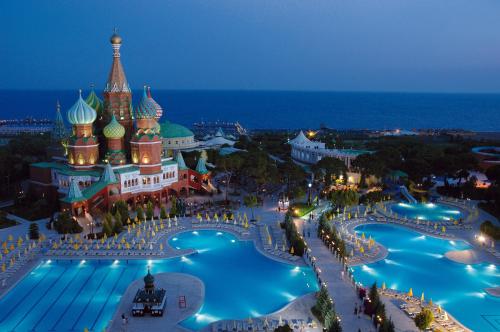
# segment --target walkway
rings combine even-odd
[[[295,222],[300,233],[304,229],[306,233],[310,232],[311,236],[305,239],[311,251],[310,255],[316,258],[315,265],[321,271],[319,275],[322,281],[326,283],[330,295],[334,300],[336,312],[340,316],[343,329],[347,331],[376,331],[370,319],[365,314],[359,318],[354,315],[354,306],[361,303],[352,284],[346,276],[342,279],[343,266],[328,249],[324,244],[321,239],[316,236],[317,222],[306,222],[302,219],[296,217]],[[413,321],[409,318],[390,301],[384,299],[388,316],[392,318],[397,331],[417,331]],[[319,216],[318,212],[324,208],[320,207],[314,211],[315,215]]]

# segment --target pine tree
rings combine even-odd
[[[149,201],[146,206],[146,216],[147,220],[153,219],[152,218],[154,214],[154,209],[153,205],[151,201]]]
[[[113,231],[110,222],[107,218],[105,218],[103,224],[103,233],[107,235],[108,237],[113,235]]]
[[[160,210],[160,215],[161,219],[165,219],[167,218],[167,214],[166,211],[165,206],[162,206]]]
[[[118,210],[115,214],[115,221],[113,225],[113,229],[112,230],[114,234],[118,234],[121,233],[123,226],[123,224],[121,220],[121,216]]]
[[[178,212],[177,207],[177,200],[176,196],[172,196],[171,203],[170,215],[177,215]]]
[[[137,217],[140,220],[144,220],[144,212],[142,207],[140,206],[139,205],[136,209]]]

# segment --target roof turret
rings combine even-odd
[[[163,113],[163,110],[161,106],[152,98],[151,93],[150,87],[148,87],[147,90],[147,95],[152,104],[155,106],[156,111],[156,115],[155,117],[157,120],[160,119]]]
[[[108,183],[116,183],[117,181],[116,177],[110,163],[107,163],[104,169],[104,171],[102,175],[101,176],[100,180],[105,182]]]
[[[148,119],[155,118],[156,116],[156,111],[157,111],[155,106],[148,97],[147,94],[147,90],[146,86],[144,86],[143,95],[140,102],[139,103],[136,107],[135,110],[135,118],[140,119]]]
[[[73,178],[70,183],[70,184],[67,196],[65,199],[70,202],[77,201],[83,198],[82,192],[81,191],[77,183]]]
[[[91,87],[91,91],[90,93],[85,100],[87,104],[93,108],[96,112],[98,115],[103,113],[102,112],[103,108],[103,104],[102,100],[98,97],[93,88],[93,84]]]
[[[115,115],[113,113],[110,123],[103,128],[103,133],[106,138],[111,139],[117,139],[122,138],[125,134],[125,129],[116,119]]]
[[[176,157],[176,161],[180,170],[185,170],[189,168],[186,165],[183,157],[181,151],[178,151]]]
[[[200,159],[199,157],[196,167],[196,172],[203,175],[208,173],[208,171],[206,167],[206,160],[202,157],[200,155]]]
[[[81,90],[79,90],[79,97],[75,104],[69,109],[67,114],[68,120],[72,125],[92,124],[95,120],[97,115],[95,110],[84,101],[81,94]]]
[[[59,140],[63,139],[66,135],[66,130],[62,116],[60,109],[60,105],[59,101],[57,101],[56,108],[56,117],[53,129],[52,130],[52,138],[55,140]]]

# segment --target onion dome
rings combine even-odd
[[[76,125],[91,124],[95,121],[97,115],[95,110],[90,106],[82,99],[81,90],[79,92],[79,97],[76,103],[69,109],[67,114],[68,120],[72,125]]]
[[[149,86],[147,89],[147,95],[150,101],[155,105],[156,111],[156,115],[155,117],[157,120],[160,119],[163,113],[163,110],[161,106],[152,98],[150,88]]]
[[[85,100],[87,104],[93,108],[96,112],[97,114],[101,114],[103,109],[103,103],[101,99],[97,96],[93,88],[92,89],[90,93]]]
[[[117,139],[122,138],[125,134],[125,129],[116,119],[115,115],[113,113],[111,121],[103,128],[103,133],[106,138],[113,139]]]
[[[120,44],[122,43],[122,39],[120,35],[119,36],[116,29],[115,29],[113,34],[110,38],[111,45],[112,44]]]
[[[151,276],[150,270],[148,267],[148,272],[146,276],[143,278],[146,290],[147,289],[155,288],[154,287],[154,278],[152,274]]]
[[[167,121],[165,121],[165,122],[161,124],[161,134],[163,138],[178,138],[193,137],[194,133],[190,130],[184,126],[174,123]]]
[[[135,118],[138,119],[148,119],[155,118],[156,116],[156,108],[155,106],[147,96],[146,87],[144,87],[143,97],[142,98],[140,102],[136,107],[135,110]]]

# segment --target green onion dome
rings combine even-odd
[[[85,100],[87,104],[93,108],[95,110],[97,114],[101,114],[103,109],[103,103],[101,99],[97,96],[93,88],[90,93]]]
[[[67,117],[70,124],[75,125],[92,124],[95,120],[97,115],[95,110],[90,106],[82,99],[81,90],[79,92],[79,97],[75,104],[68,110]]]
[[[115,115],[113,113],[110,123],[106,125],[103,129],[103,133],[105,137],[111,139],[115,139],[122,138],[125,134],[125,129],[116,119]]]
[[[172,123],[168,121],[166,121],[161,124],[161,134],[163,138],[177,138],[190,137],[195,136],[193,132],[187,128],[179,124]]]
[[[148,97],[147,94],[146,87],[144,87],[144,90],[142,98],[139,104],[136,106],[135,111],[135,118],[138,119],[154,119],[156,116],[156,106],[151,101]]]

